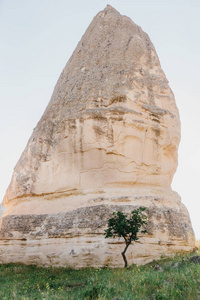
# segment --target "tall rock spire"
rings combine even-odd
[[[194,244],[194,236],[188,214],[178,195],[171,190],[171,182],[177,166],[177,150],[180,138],[180,125],[179,116],[172,91],[162,70],[154,47],[147,34],[127,17],[119,14],[115,9],[108,5],[104,10],[98,13],[89,26],[61,74],[47,108],[29,140],[26,147],[14,170],[12,180],[4,199],[4,204],[7,208],[2,221],[1,231],[2,245],[4,239],[10,239],[11,245],[15,239],[27,240],[27,247],[20,254],[15,251],[15,245],[6,257],[2,256],[2,261],[19,261],[43,264],[56,264],[61,265],[67,261],[72,266],[81,267],[87,265],[102,266],[108,263],[115,266],[115,258],[119,255],[120,250],[110,257],[108,249],[121,247],[114,240],[109,245],[105,243],[103,233],[108,217],[113,210],[130,211],[134,208],[142,205],[147,207],[150,220],[148,234],[142,245],[138,245],[132,256],[132,262],[144,263],[158,257],[163,253],[167,254],[179,250],[191,250]],[[41,256],[34,253],[32,260],[28,253],[29,239],[35,239],[39,245]],[[76,254],[71,256],[72,248]],[[119,258],[117,264],[123,264]]]

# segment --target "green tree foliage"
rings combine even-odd
[[[145,228],[147,224],[147,216],[143,212],[147,209],[144,207],[139,207],[138,209],[134,209],[129,217],[122,212],[118,211],[113,213],[113,217],[108,220],[108,229],[105,230],[105,238],[114,237],[123,237],[126,245],[123,252],[121,253],[125,264],[125,268],[128,265],[127,260],[125,254],[129,246],[132,242],[132,241],[136,241],[140,238],[138,238],[138,233],[140,232],[144,234],[148,231]],[[143,230],[140,229],[143,228]]]

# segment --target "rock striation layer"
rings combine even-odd
[[[172,91],[162,70],[154,47],[147,34],[127,17],[120,15],[112,6],[107,6],[103,11],[99,12],[90,25],[61,74],[47,108],[29,140],[27,145],[14,170],[12,180],[5,196],[3,204],[7,208],[1,221],[0,236],[0,262],[22,262],[28,264],[53,265],[67,265],[78,268],[88,266],[123,266],[121,255],[123,245],[121,240],[105,240],[103,233],[108,219],[114,211],[120,210],[128,212],[141,205],[148,208],[147,213],[149,218],[148,233],[129,249],[128,258],[130,263],[145,263],[157,258],[164,254],[168,255],[178,251],[190,251],[194,246],[194,235],[188,213],[177,193],[171,190],[171,182],[177,166],[177,150],[180,138],[180,125],[179,116]]]

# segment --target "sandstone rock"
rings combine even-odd
[[[93,266],[123,266],[121,255],[123,247],[122,241],[105,240],[103,235],[107,220],[113,211],[121,210],[128,212],[141,205],[148,207],[149,224],[148,233],[129,249],[129,262],[145,263],[157,258],[163,254],[167,255],[179,251],[190,251],[194,246],[194,235],[188,213],[177,194],[171,190],[171,182],[177,166],[177,150],[180,138],[180,125],[179,116],[172,91],[162,70],[155,50],[147,34],[127,17],[120,15],[111,5],[96,15],[61,74],[53,93],[50,103],[34,131],[23,153],[14,170],[13,176],[3,202],[7,209],[1,222],[0,241],[0,262],[13,262],[34,263],[46,265],[69,265],[74,267]]]

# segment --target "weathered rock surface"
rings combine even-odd
[[[129,262],[142,263],[148,262],[164,254],[169,254],[179,251],[190,251],[194,246],[194,236],[188,213],[177,194],[171,190],[171,182],[177,166],[177,150],[180,138],[180,125],[179,116],[172,91],[162,70],[155,50],[147,34],[127,17],[120,15],[111,5],[96,15],[60,76],[47,109],[39,122],[14,170],[13,177],[3,202],[7,209],[1,222],[0,241],[0,262],[13,262],[34,263],[48,265],[70,265],[74,267],[111,265],[122,266],[121,251],[124,247],[119,240],[105,240],[103,234],[107,220],[113,211],[121,210],[129,212],[134,208],[142,205],[148,208],[149,221],[148,232],[142,239],[129,250]]]

